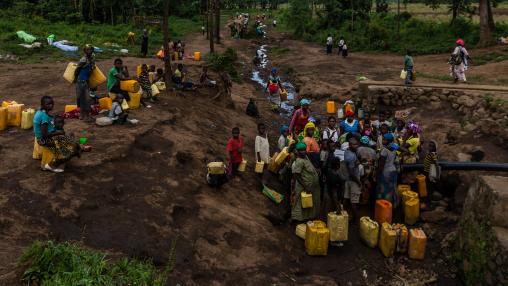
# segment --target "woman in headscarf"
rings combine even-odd
[[[289,132],[293,134],[293,138],[296,138],[304,129],[306,124],[308,123],[310,115],[309,104],[310,106],[311,101],[307,99],[304,99],[300,100],[300,108],[294,112],[292,118],[289,129]]]
[[[280,100],[279,94],[279,90],[283,90],[282,85],[280,77],[278,76],[278,72],[277,68],[272,68],[271,72],[269,76],[265,90],[269,92],[269,97],[270,103],[275,104],[277,104],[277,106],[280,106],[281,101]]]
[[[360,126],[359,121],[354,118],[354,112],[350,110],[349,110],[347,111],[346,112],[346,119],[342,121],[340,125],[341,133],[341,134],[350,133],[359,133],[360,129]]]
[[[377,191],[376,198],[390,201],[395,207],[398,203],[397,192],[396,193],[397,183],[397,170],[395,165],[396,153],[393,146],[394,136],[392,133],[385,133],[383,136],[383,146],[379,155],[377,174]]]
[[[315,128],[315,124],[311,122],[310,122],[308,123],[307,123],[304,129],[304,137],[303,141],[306,145],[307,147],[306,151],[308,157],[315,167],[318,168],[320,167],[320,149],[319,144],[315,138],[314,136]]]
[[[314,219],[318,217],[321,203],[320,193],[319,176],[317,171],[308,158],[306,153],[307,148],[306,144],[302,142],[298,142],[295,147],[297,151],[297,157],[292,166],[292,170],[294,181],[294,190],[292,194],[292,211],[291,216],[292,220],[301,221],[305,221]],[[313,206],[310,208],[302,208],[301,197],[302,192],[304,192],[312,194],[312,198]]]
[[[419,138],[420,129],[419,125],[415,122],[408,122],[406,134],[401,142],[399,149],[401,152],[401,162],[404,164],[413,164],[417,162],[418,158],[418,152],[420,145],[420,136]],[[407,173],[403,180],[406,183],[413,183],[416,178],[417,172],[411,172]]]
[[[289,136],[288,130],[289,132],[289,127],[286,125],[282,125],[279,130],[280,132],[280,136],[278,140],[278,144],[279,152],[290,144],[287,143],[289,143],[288,134]]]
[[[449,63],[450,63],[451,76],[454,78],[454,82],[456,83],[460,80],[461,81],[466,82],[466,77],[465,73],[468,67],[468,62],[470,58],[468,53],[464,46],[465,44],[464,40],[458,39],[456,42],[456,46],[454,50],[451,55]]]
[[[53,109],[54,103],[53,99],[49,96],[43,96],[41,99],[41,108],[36,113],[33,120],[33,127],[36,139],[39,145],[49,150],[53,156],[53,160],[49,163],[43,166],[43,170],[48,170],[57,173],[65,172],[61,167],[73,157],[76,156],[80,156],[81,148],[79,144],[72,137],[65,135],[64,130],[57,130],[55,123],[54,116],[50,113]]]

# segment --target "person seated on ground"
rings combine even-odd
[[[287,147],[289,144],[289,137],[288,139],[289,133],[289,127],[286,125],[282,125],[280,128],[280,136],[278,140],[278,148],[280,153],[285,147]]]
[[[176,69],[172,77],[172,81],[175,83],[177,88],[180,88],[186,90],[194,90],[195,88],[193,83],[189,81],[185,81],[186,74],[185,73],[183,64],[178,64]]]
[[[315,128],[315,124],[311,122],[310,122],[305,126],[304,133],[304,137],[303,141],[306,145],[307,147],[306,151],[307,155],[312,163],[315,167],[317,169],[321,168],[320,167],[320,148],[318,143],[314,137]]]
[[[127,121],[128,113],[124,111],[123,110],[121,106],[124,99],[122,94],[118,94],[113,101],[111,109],[110,109],[108,117],[113,121],[113,123],[123,124]]]
[[[151,102],[155,102],[155,98],[152,94],[152,90],[151,87],[152,85],[149,79],[148,68],[146,64],[141,65],[141,72],[139,76],[139,80],[138,81],[141,87],[143,94],[141,98],[141,102],[143,106],[150,108],[144,101],[143,98],[144,97],[148,98]]]
[[[216,86],[217,82],[211,79],[208,74],[208,68],[207,66],[203,66],[201,75],[200,76],[200,84],[201,86],[214,87]]]
[[[127,67],[123,66],[123,62],[121,58],[114,59],[114,67],[110,69],[108,73],[107,82],[107,88],[109,92],[116,94],[120,94],[128,101],[131,99],[127,91],[122,90],[120,87],[120,82],[126,80],[130,79]]]
[[[242,152],[243,154],[244,141],[240,134],[240,130],[237,126],[232,129],[232,136],[229,140],[227,144],[226,150],[227,150],[229,156],[228,161],[229,161],[228,168],[228,176],[231,178],[235,176],[238,172],[238,168],[243,161],[243,157]]]
[[[60,122],[59,126],[60,130],[56,130],[54,117],[51,113],[55,104],[51,96],[43,96],[41,99],[41,108],[36,113],[33,120],[33,128],[37,142],[40,146],[48,149],[53,154],[53,160],[44,166],[43,165],[43,170],[48,170],[57,173],[65,171],[59,167],[67,162],[75,156],[79,157],[81,153],[81,148],[76,140],[70,136],[67,136],[63,130],[63,126]]]
[[[319,214],[321,203],[319,177],[318,171],[308,158],[306,150],[307,150],[307,145],[303,142],[298,142],[295,147],[297,151],[297,155],[296,159],[292,165],[292,172],[294,179],[294,200],[292,206],[291,219],[295,221],[305,221],[317,218]],[[312,208],[302,208],[302,193],[312,194]]]
[[[349,110],[346,113],[346,119],[341,122],[340,126],[341,134],[350,133],[355,134],[353,133],[358,133],[360,132],[360,128],[358,120],[354,117],[355,113]]]

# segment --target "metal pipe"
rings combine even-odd
[[[438,163],[442,170],[458,170],[469,171],[473,170],[480,171],[503,171],[508,172],[508,163],[500,163],[478,162],[459,162],[443,161],[439,161]],[[423,164],[402,164],[402,171],[410,171],[423,170]]]

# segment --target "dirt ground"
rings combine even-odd
[[[275,143],[278,136],[278,127],[283,120],[279,115],[270,111],[259,87],[250,82],[251,61],[258,41],[225,39],[220,49],[230,46],[237,50],[241,58],[244,83],[233,86],[234,108],[230,108],[222,101],[212,101],[215,90],[199,89],[195,92],[180,92],[175,95],[166,94],[150,109],[142,108],[131,111],[131,117],[141,120],[138,125],[99,127],[72,119],[66,121],[66,131],[78,137],[87,137],[94,151],[68,163],[65,174],[54,174],[40,171],[39,162],[32,160],[33,132],[12,128],[0,133],[0,235],[0,285],[21,285],[19,279],[22,269],[15,263],[25,247],[35,240],[77,241],[88,247],[119,255],[151,259],[161,268],[167,263],[171,242],[177,240],[175,267],[170,279],[170,285],[379,285],[397,285],[403,281],[397,278],[425,280],[437,276],[439,285],[459,285],[458,281],[448,274],[444,262],[439,257],[439,242],[455,225],[431,225],[437,232],[429,242],[426,259],[421,262],[407,260],[403,255],[386,260],[378,249],[370,249],[359,241],[357,223],[350,226],[350,238],[343,248],[331,247],[327,257],[306,256],[303,241],[294,235],[294,225],[280,222],[282,210],[262,195],[251,165],[241,179],[230,182],[219,190],[209,188],[205,183],[206,163],[226,156],[225,147],[232,126],[239,126],[246,143],[245,154],[249,162],[254,162],[253,146],[257,122],[267,122],[271,144]],[[285,36],[275,34],[265,41],[270,45],[288,47],[290,52],[271,59],[288,79],[310,84],[302,89],[323,86],[344,94],[354,85],[356,76],[363,75],[376,80],[395,80],[401,68],[402,57],[393,55],[352,53],[348,59],[325,55],[317,45],[289,40]],[[66,62],[31,65],[0,64],[0,90],[5,91],[0,100],[15,100],[37,109],[41,95],[51,95],[55,100],[55,111],[63,111],[64,105],[75,103],[75,90],[62,77]],[[449,124],[458,124],[458,118],[445,107],[436,111],[425,107],[417,110],[415,117],[423,122],[424,136],[435,137],[442,143]],[[470,142],[465,135],[462,144],[484,145],[488,161],[507,162],[508,152],[490,144],[487,137]],[[415,61],[428,73],[446,69],[446,55],[417,57]],[[489,77],[506,76],[506,61],[470,69],[471,74],[483,74]],[[193,34],[187,38],[187,50],[207,51],[207,40]],[[256,98],[262,117],[256,120],[245,115],[245,107],[249,97]],[[139,63],[161,64],[157,59],[123,58],[132,73]],[[190,77],[197,80],[200,64],[185,59]],[[323,97],[313,104],[313,113],[323,113],[325,105]],[[452,158],[460,147],[444,147],[445,156]],[[104,73],[112,66],[112,60],[97,63]],[[269,179],[274,188],[279,187],[273,178]],[[369,208],[363,208],[362,213],[369,214]],[[443,117],[437,123],[435,116]]]

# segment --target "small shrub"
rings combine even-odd
[[[238,62],[238,57],[236,51],[229,47],[223,54],[218,53],[214,53],[209,55],[207,61],[209,66],[214,70],[219,72],[222,71],[228,72],[232,79],[237,82],[241,81],[240,75],[236,68],[237,60]]]

